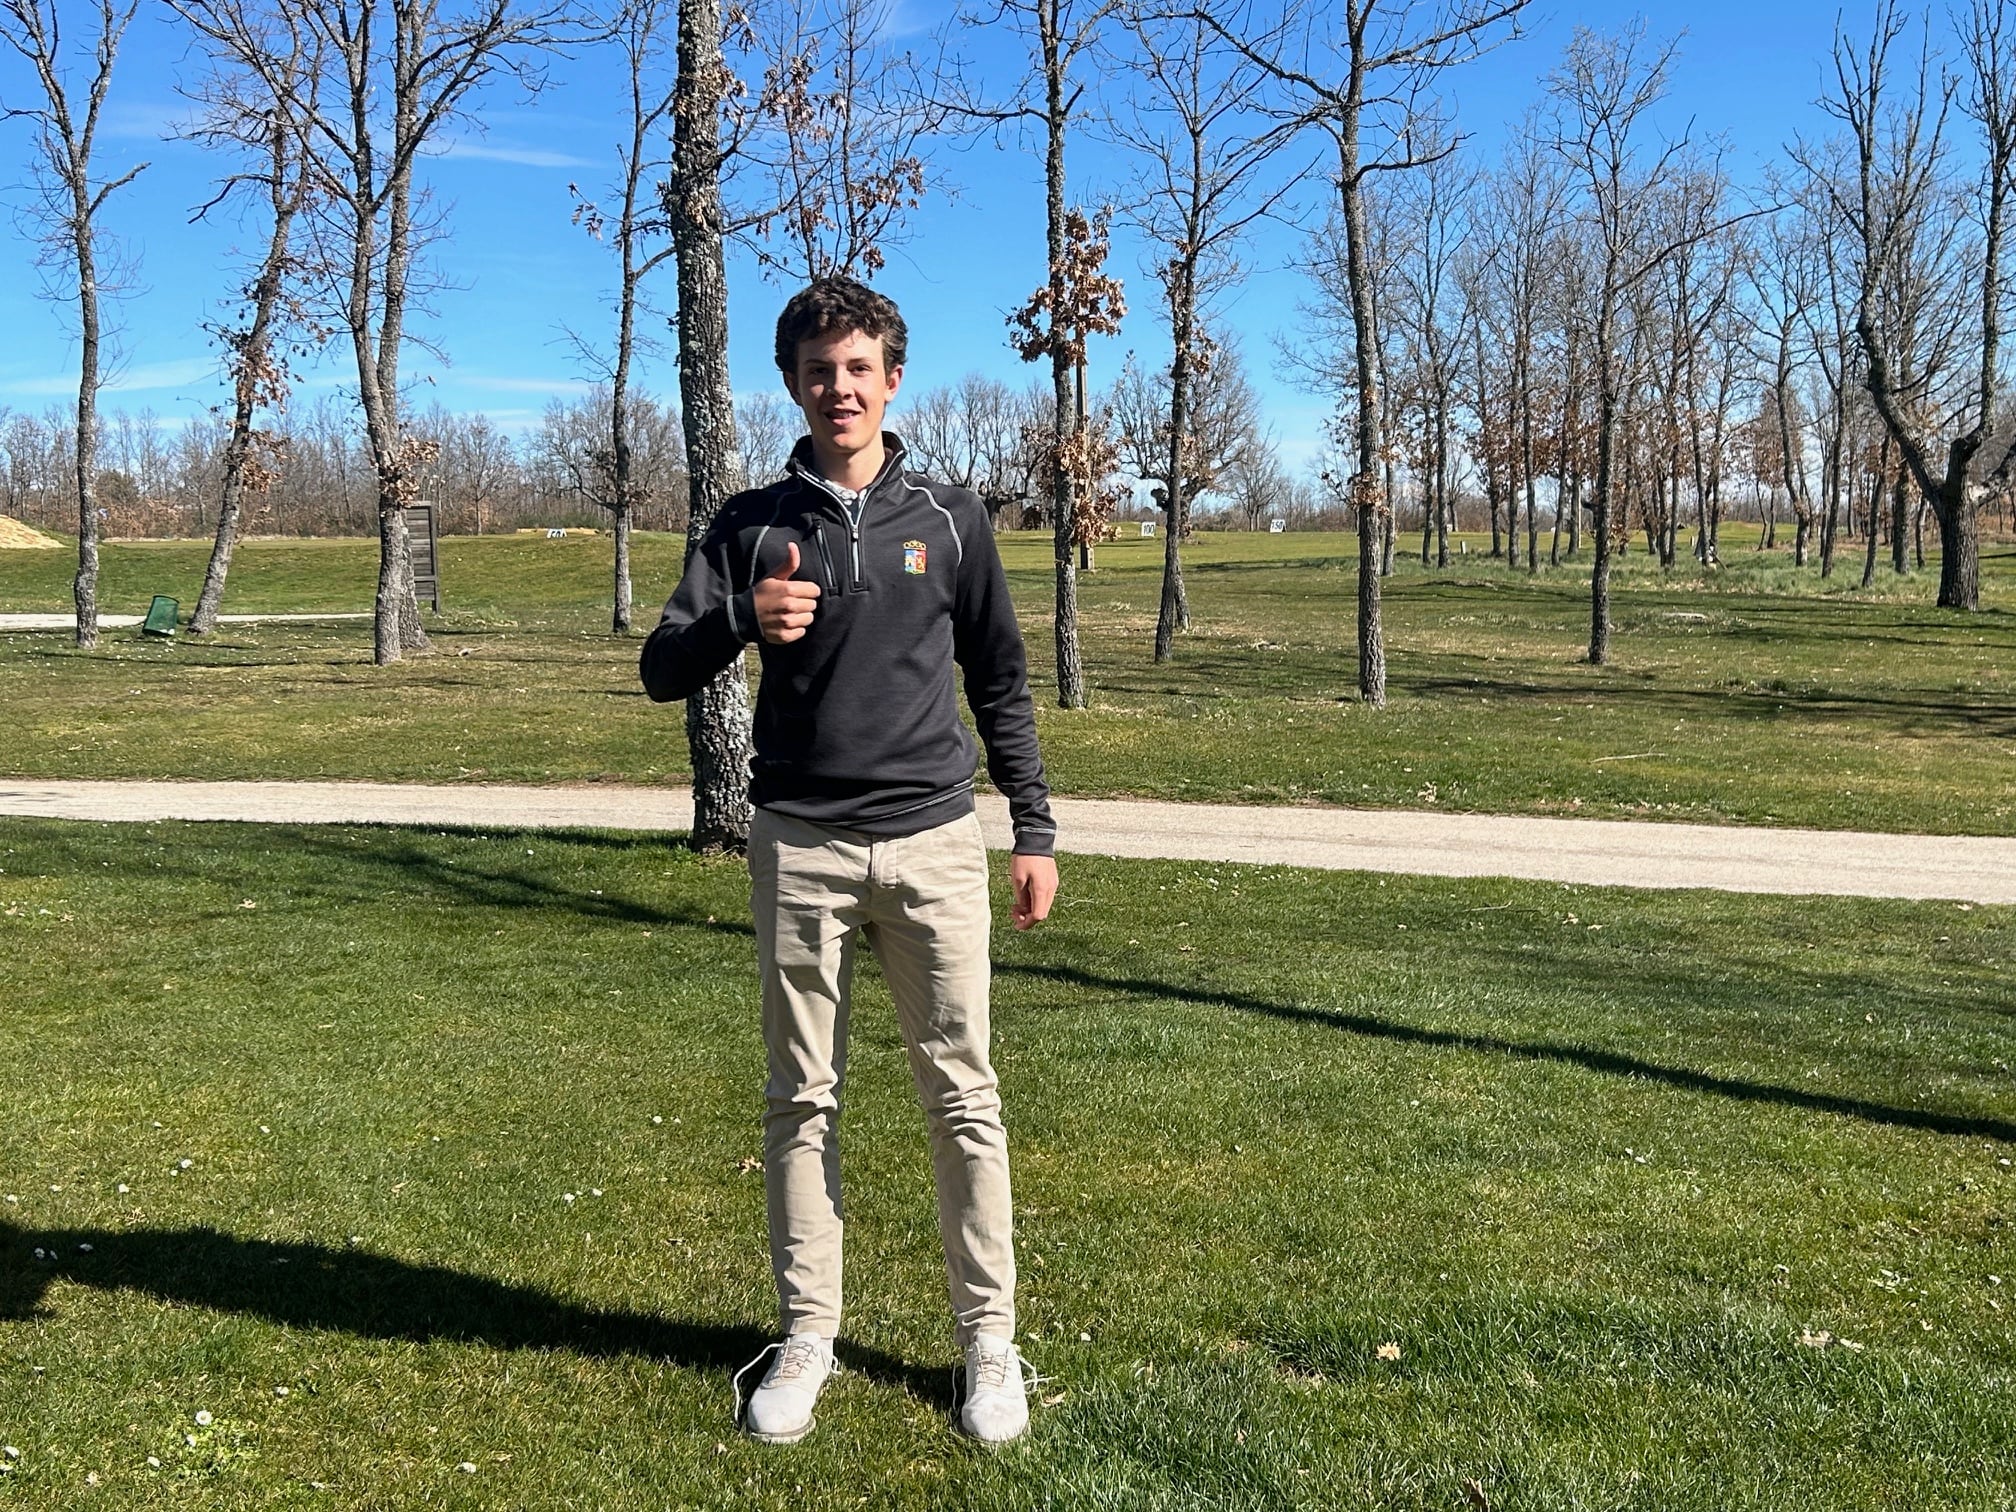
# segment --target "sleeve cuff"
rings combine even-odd
[[[761,639],[760,624],[757,618],[753,588],[730,596],[726,601],[726,609],[730,626],[744,644],[753,644]]]
[[[1018,829],[1014,834],[1013,854],[1049,857],[1054,856],[1056,833],[1054,829]]]

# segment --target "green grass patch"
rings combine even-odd
[[[1661,572],[1638,550],[1617,576],[1613,665],[1586,666],[1586,565],[1515,574],[1473,552],[1445,574],[1406,561],[1385,587],[1391,706],[1376,714],[1356,702],[1352,543],[1340,536],[1208,535],[1188,550],[1193,628],[1164,667],[1150,660],[1161,545],[1139,540],[1106,545],[1081,591],[1092,709],[1055,710],[1047,542],[1023,534],[1003,541],[1030,646],[1045,756],[1059,792],[1259,802],[1310,802],[1952,833],[2016,834],[2016,614],[1996,606],[1973,616],[1933,609],[1924,575],[1855,592],[1849,567],[1828,583],[1730,535],[1723,569]],[[15,776],[351,778],[406,781],[679,782],[688,774],[679,715],[647,704],[634,676],[637,640],[608,634],[608,540],[501,537],[443,542],[446,613],[435,624],[436,653],[374,669],[367,624],[231,626],[210,641],[164,643],[117,631],[94,653],[71,650],[64,632],[0,634],[0,698],[10,713],[0,770]],[[253,541],[241,549],[228,608],[248,613],[368,608],[375,548],[365,541]],[[138,612],[156,590],[193,602],[205,555],[200,543],[131,543],[106,548],[106,606]],[[63,609],[69,568],[58,552],[0,552],[0,609]],[[677,574],[681,541],[640,536],[636,571],[643,626]],[[2000,606],[2016,591],[2016,558],[1989,553],[1985,599]]]
[[[949,1430],[946,1371],[953,1359],[922,1130],[885,992],[870,962],[860,988],[845,1131],[850,1204],[848,1361],[808,1442],[775,1452],[729,1431],[727,1372],[761,1344],[773,1313],[756,1157],[761,1061],[743,873],[650,836],[163,824],[116,827],[0,820],[0,1048],[9,1108],[0,1143],[0,1440],[22,1452],[0,1476],[0,1506],[1464,1508],[1470,1480],[1500,1509],[2007,1508],[2016,1505],[2016,1104],[2007,985],[2016,909],[1753,897],[1071,859],[1057,915],[1031,936],[997,933],[996,1024],[1017,1176],[1025,1345],[1051,1381],[1024,1446],[979,1453]]]

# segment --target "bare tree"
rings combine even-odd
[[[928,472],[976,492],[998,524],[1003,511],[1033,499],[1045,468],[1027,439],[1031,429],[1048,429],[1049,421],[1028,393],[1018,393],[1005,383],[974,372],[952,385],[933,388],[910,400],[906,433],[913,453]],[[1047,456],[1050,443],[1039,449]]]
[[[1508,305],[1510,382],[1517,432],[1517,463],[1524,496],[1527,571],[1537,574],[1538,480],[1541,472],[1538,361],[1548,297],[1560,276],[1560,230],[1566,202],[1566,184],[1531,122],[1506,153],[1491,190],[1491,221],[1497,233],[1490,260]]]
[[[80,341],[79,382],[74,435],[75,499],[79,524],[78,569],[72,586],[76,613],[75,644],[94,648],[98,641],[99,512],[96,498],[98,433],[97,400],[104,362],[101,305],[108,268],[99,216],[109,196],[136,178],[148,164],[140,163],[109,179],[95,177],[93,161],[101,118],[119,49],[139,1],[129,0],[122,9],[112,0],[95,0],[89,41],[90,71],[81,91],[72,87],[59,14],[71,0],[0,0],[0,40],[31,66],[39,95],[33,106],[0,106],[0,119],[26,119],[35,131],[33,219],[40,229],[46,263],[59,268],[77,303]]]
[[[1280,176],[1271,187],[1255,183],[1262,169],[1293,140],[1293,131],[1255,121],[1249,98],[1262,77],[1260,69],[1195,14],[1168,16],[1136,6],[1125,17],[1136,42],[1134,66],[1140,81],[1131,113],[1116,124],[1117,135],[1137,160],[1133,196],[1122,211],[1160,252],[1153,270],[1161,285],[1171,332],[1165,459],[1142,476],[1160,480],[1166,517],[1163,578],[1154,643],[1155,662],[1171,659],[1176,628],[1189,628],[1180,557],[1189,492],[1185,479],[1199,469],[1183,455],[1194,434],[1190,416],[1193,376],[1212,359],[1208,345],[1199,339],[1219,294],[1238,277],[1235,248],[1246,231],[1287,195],[1299,175]]]
[[[595,367],[609,399],[605,442],[591,451],[588,459],[600,476],[590,492],[611,514],[613,538],[612,634],[627,634],[633,625],[630,540],[633,517],[649,499],[640,497],[633,467],[630,415],[632,369],[640,344],[635,322],[643,301],[643,282],[674,255],[662,208],[651,191],[653,177],[666,171],[656,145],[674,105],[670,87],[657,78],[668,44],[667,30],[677,25],[673,0],[625,0],[612,25],[613,41],[622,54],[627,98],[626,138],[617,147],[618,173],[613,201],[605,205],[570,183],[575,221],[597,238],[609,238],[619,261],[615,352],[605,359],[593,343],[576,337],[575,349]]]
[[[1628,369],[1623,349],[1631,297],[1664,260],[1674,243],[1659,240],[1653,221],[1659,193],[1671,183],[1686,139],[1669,142],[1642,164],[1636,139],[1647,112],[1664,94],[1674,50],[1671,44],[1650,48],[1642,21],[1611,38],[1579,29],[1548,87],[1561,106],[1554,143],[1576,176],[1584,196],[1583,217],[1596,242],[1591,332],[1596,382],[1596,474],[1592,513],[1595,535],[1588,661],[1599,665],[1608,660],[1610,559],[1619,537],[1618,432]],[[1706,233],[1691,222],[1681,236]]]
[[[1662,567],[1670,569],[1677,561],[1683,493],[1692,493],[1696,514],[1696,555],[1712,561],[1713,484],[1720,472],[1710,454],[1726,416],[1716,342],[1731,308],[1740,260],[1739,229],[1724,213],[1729,184],[1718,163],[1686,165],[1660,199],[1657,235],[1670,249],[1641,290],[1647,312],[1649,381],[1655,395],[1653,478],[1657,497],[1655,547]]]
[[[1453,515],[1454,439],[1458,368],[1467,330],[1482,353],[1483,337],[1478,301],[1458,298],[1459,266],[1469,242],[1477,178],[1453,150],[1445,150],[1434,124],[1424,123],[1420,171],[1395,178],[1390,191],[1371,200],[1369,223],[1374,242],[1383,242],[1387,276],[1378,282],[1383,325],[1398,356],[1380,364],[1391,394],[1389,427],[1412,439],[1410,464],[1420,481],[1423,503],[1422,563],[1427,566],[1432,539],[1436,566],[1449,566],[1448,537]],[[1493,556],[1499,555],[1493,494]],[[1488,407],[1479,402],[1479,422],[1486,420]]]
[[[1350,486],[1342,459],[1350,450],[1358,369],[1347,238],[1334,204],[1319,227],[1308,235],[1299,268],[1309,280],[1313,297],[1298,302],[1298,334],[1277,344],[1282,363],[1312,392],[1339,405],[1324,425],[1325,440],[1343,450],[1327,452],[1304,490],[1326,490],[1324,506],[1306,519],[1341,519],[1345,527],[1356,529]],[[1433,463],[1432,416],[1426,406],[1422,371],[1406,346],[1403,331],[1407,301],[1399,271],[1407,243],[1385,210],[1391,196],[1371,196],[1367,202],[1368,243],[1363,264],[1371,276],[1380,409],[1395,437],[1387,446],[1385,487],[1379,495],[1383,515],[1378,524],[1379,576],[1392,574],[1395,538],[1395,463],[1404,457],[1423,489],[1423,526],[1432,532],[1433,497],[1437,484]]]
[[[1117,461],[1133,476],[1153,485],[1157,505],[1174,523],[1171,528],[1187,529],[1191,510],[1202,495],[1224,490],[1241,470],[1253,465],[1268,448],[1259,399],[1246,375],[1238,343],[1228,332],[1206,329],[1192,336],[1197,362],[1191,375],[1191,395],[1180,452],[1170,445],[1174,405],[1169,373],[1145,369],[1130,352],[1104,403],[1117,426]],[[1168,469],[1172,455],[1180,455],[1182,468],[1177,480],[1177,505],[1170,504]]]
[[[743,475],[749,486],[761,486],[782,477],[794,442],[799,432],[800,415],[797,410],[774,392],[766,389],[742,397],[737,405],[737,436]]]
[[[1448,0],[1422,22],[1408,5],[1382,9],[1381,0],[1325,0],[1307,5],[1291,4],[1279,23],[1256,34],[1242,16],[1227,21],[1201,10],[1195,13],[1278,84],[1291,102],[1291,120],[1327,135],[1335,151],[1337,207],[1344,229],[1357,367],[1354,469],[1348,484],[1359,532],[1358,615],[1358,693],[1374,708],[1385,703],[1386,675],[1379,592],[1380,558],[1390,506],[1382,480],[1387,458],[1373,275],[1364,195],[1369,177],[1419,166],[1426,158],[1414,145],[1430,112],[1424,97],[1431,80],[1517,32],[1517,20],[1528,0]],[[1456,138],[1445,136],[1442,151],[1454,150]]]
[[[261,498],[276,480],[284,448],[275,429],[257,424],[262,413],[276,413],[284,406],[290,385],[286,343],[301,334],[300,264],[295,226],[314,188],[310,160],[295,132],[297,99],[314,105],[322,73],[313,35],[277,33],[268,43],[275,75],[289,81],[289,89],[277,95],[227,47],[219,48],[209,75],[189,92],[202,113],[187,134],[207,147],[240,155],[243,164],[224,178],[216,196],[195,213],[199,220],[224,203],[250,195],[267,227],[265,248],[242,292],[240,318],[211,328],[224,350],[232,394],[229,428],[221,456],[216,530],[201,592],[187,629],[205,635],[215,627],[248,496]],[[186,10],[179,0],[169,0],[170,8],[189,21],[206,45],[218,45],[205,31],[203,9]]]
[[[756,112],[766,130],[746,151],[770,206],[749,246],[760,264],[799,283],[838,273],[866,280],[885,267],[887,250],[902,241],[907,215],[921,204],[933,178],[928,146],[952,113],[937,85],[938,66],[899,50],[889,35],[893,11],[883,0],[773,0],[744,8],[746,43],[763,70]]]
[[[493,519],[500,499],[511,497],[519,472],[519,462],[510,438],[485,414],[465,416],[442,428],[437,473],[441,484],[436,506],[447,530],[449,520],[461,524],[465,507],[467,525],[476,535],[483,535]]]
[[[540,83],[536,56],[573,16],[566,0],[289,0],[177,0],[180,12],[218,52],[229,54],[281,108],[311,167],[330,322],[350,343],[376,485],[380,562],[375,608],[374,657],[381,666],[428,645],[414,596],[405,507],[417,497],[419,472],[432,460],[428,443],[402,425],[399,371],[415,299],[424,287],[421,257],[432,225],[417,172],[419,161],[465,111],[476,92],[502,74],[531,89]],[[304,55],[320,61],[313,93],[290,69]]]
[[[543,412],[539,428],[527,442],[571,501],[613,514],[615,510],[615,474],[607,425],[613,405],[606,385],[599,385],[572,401],[551,399]],[[680,420],[676,411],[633,387],[624,406],[629,498],[641,524],[646,508],[683,491],[686,475]],[[440,442],[443,462],[466,445],[457,438],[467,427],[451,422],[429,432]]]
[[[1292,502],[1295,486],[1281,465],[1279,447],[1271,435],[1263,433],[1230,470],[1222,485],[1239,519],[1247,530],[1258,530],[1263,519],[1284,517]]]
[[[1802,207],[1795,204],[1782,209],[1765,223],[1757,256],[1749,260],[1748,273],[1756,312],[1754,322],[1762,356],[1771,364],[1770,402],[1777,429],[1776,446],[1768,454],[1775,462],[1794,517],[1794,563],[1804,566],[1813,511],[1803,453],[1803,433],[1796,387],[1798,333],[1817,309],[1821,283],[1820,254],[1832,248]]]
[[[1031,65],[1016,98],[998,106],[961,99],[956,113],[968,120],[1000,126],[1015,122],[1039,122],[1044,138],[1048,279],[1045,294],[1051,327],[1047,353],[1051,362],[1053,442],[1050,470],[1055,589],[1054,632],[1059,704],[1066,709],[1084,708],[1087,696],[1079,641],[1075,551],[1083,524],[1071,461],[1076,437],[1084,425],[1074,341],[1062,316],[1074,306],[1074,284],[1081,284],[1086,247],[1071,236],[1072,215],[1089,227],[1091,219],[1069,205],[1066,193],[1066,145],[1087,87],[1073,74],[1123,0],[988,0],[961,15],[967,25],[1014,27],[1028,49]]]
[[[2016,185],[2016,20],[1998,0],[1973,0],[1959,27],[1969,72],[1965,82],[1945,72],[1933,81],[1929,42],[1900,100],[1891,101],[1890,51],[1908,24],[1893,0],[1882,0],[1868,45],[1859,50],[1837,31],[1832,90],[1822,105],[1849,129],[1856,172],[1835,201],[1854,238],[1857,254],[1855,327],[1866,363],[1866,386],[1900,457],[1938,522],[1941,547],[1939,606],[1969,610],[1980,607],[1977,495],[1985,481],[2006,479],[2016,467],[2016,440],[1994,457],[1986,447],[1999,416],[2003,374],[1999,342],[2008,298],[2004,262],[2009,202]],[[1955,101],[1980,131],[1980,158],[1973,198],[1982,233],[1954,284],[1953,297],[1978,313],[1974,378],[1947,398],[1914,375],[1901,339],[1898,301],[1884,292],[1921,273],[1904,262],[1923,226],[1951,213],[1945,205],[1950,159],[1946,130]],[[1923,402],[1913,405],[1914,376]]]

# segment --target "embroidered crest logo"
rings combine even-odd
[[[904,543],[904,570],[906,574],[917,575],[925,574],[927,567],[927,549],[925,543],[917,540],[909,540]]]

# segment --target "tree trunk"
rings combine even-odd
[[[1520,469],[1524,484],[1526,524],[1526,566],[1529,577],[1537,574],[1537,486],[1530,375],[1524,371],[1522,363],[1521,387],[1521,448]]]
[[[381,491],[378,507],[380,560],[374,607],[374,659],[377,665],[388,665],[400,661],[405,641],[403,621],[405,607],[411,604],[410,544],[404,507],[399,503],[396,488]]]
[[[1846,419],[1845,410],[1837,416],[1836,432],[1831,440],[1825,483],[1827,497],[1825,519],[1821,522],[1820,541],[1821,573],[1823,580],[1832,577],[1842,498],[1846,488],[1844,451],[1845,447]]]
[[[614,610],[612,618],[612,633],[621,635],[630,632],[632,621],[631,534],[632,527],[631,512],[620,502],[613,511],[614,553]]]
[[[78,567],[72,584],[76,616],[75,645],[89,650],[99,643],[97,584],[99,569],[99,520],[96,502],[97,410],[101,337],[94,250],[84,183],[75,184],[77,209],[75,249],[79,280],[81,353],[74,463],[79,515]]]
[[[226,447],[217,529],[198,602],[187,627],[191,635],[208,634],[215,628],[228,572],[238,536],[243,488],[243,467],[249,447],[249,414],[243,413],[248,407],[241,398],[231,438]]]
[[[1939,530],[1941,553],[1940,578],[1936,606],[1971,611],[1979,609],[1979,558],[1975,511],[1967,497],[1965,469],[1951,469],[1939,496],[1932,501]]]
[[[728,310],[720,187],[721,19],[719,0],[679,0],[673,178],[667,195],[675,247],[678,359],[690,495],[686,559],[691,558],[722,506],[741,486],[728,365]],[[687,700],[686,720],[693,777],[695,819],[690,843],[698,850],[746,848],[752,811],[748,795],[751,725],[743,660],[738,657],[713,681]]]
[[[1888,478],[1891,447],[1890,439],[1886,434],[1881,450],[1879,465],[1872,476],[1866,516],[1867,523],[1863,570],[1859,587],[1865,590],[1872,585],[1876,574],[1880,520],[1883,497]]]
[[[1073,553],[1076,530],[1075,486],[1062,454],[1077,425],[1072,356],[1061,341],[1053,341],[1051,354],[1055,410],[1055,454],[1052,472],[1055,658],[1059,705],[1066,709],[1084,709],[1087,698],[1078,631],[1077,579]],[[1067,82],[1054,5],[1045,11],[1042,41],[1046,91],[1046,225],[1052,329],[1068,305],[1065,222],[1065,136],[1068,119]]]
[[[1180,611],[1181,583],[1180,547],[1185,489],[1184,445],[1190,422],[1191,339],[1195,307],[1194,264],[1188,259],[1177,260],[1170,280],[1172,341],[1169,441],[1166,462],[1164,569],[1152,659],[1160,665],[1173,657],[1173,639]],[[1189,245],[1196,245],[1195,225]]]
[[[1420,565],[1425,569],[1431,565],[1434,533],[1441,509],[1441,471],[1439,465],[1422,478],[1421,494],[1421,537],[1419,557]]]
[[[410,477],[419,454],[409,448],[402,424],[398,373],[402,352],[404,311],[412,253],[412,158],[391,167],[384,184],[387,220],[382,271],[373,269],[371,254],[376,244],[375,202],[361,194],[354,212],[359,222],[352,266],[351,315],[367,428],[377,474],[381,561],[374,620],[374,658],[380,666],[399,660],[405,652],[430,646],[420,621],[415,597],[405,505],[412,496]],[[393,144],[395,159],[401,146],[417,147],[423,137],[417,89],[418,63],[411,50],[419,41],[401,16],[395,31]],[[374,352],[368,300],[375,283],[381,300]],[[357,148],[362,159],[356,187],[361,192],[371,176],[369,144]]]
[[[1591,614],[1588,662],[1601,666],[1608,661],[1611,548],[1611,506],[1615,467],[1616,397],[1617,381],[1613,368],[1609,315],[1614,297],[1605,289],[1605,304],[1597,335],[1599,376],[1596,492],[1592,510],[1595,539],[1591,583]]]
[[[1336,182],[1346,231],[1346,271],[1353,318],[1357,396],[1354,471],[1348,488],[1356,510],[1359,548],[1357,598],[1358,688],[1363,703],[1381,709],[1387,700],[1379,567],[1389,500],[1382,487],[1384,444],[1376,302],[1359,158],[1359,132],[1365,77],[1363,29],[1349,36],[1349,91],[1335,127],[1340,171]],[[1354,18],[1362,29],[1364,15]]]
[[[633,613],[630,545],[633,461],[628,433],[627,389],[633,337],[634,275],[626,265],[624,305],[619,318],[618,354],[611,381],[611,418],[612,498],[610,502],[614,540],[612,599],[612,634],[625,635],[631,630]],[[631,260],[627,240],[623,256],[626,264]]]
[[[1438,569],[1448,569],[1451,560],[1449,547],[1450,519],[1453,509],[1451,493],[1447,485],[1447,469],[1438,469],[1438,481],[1435,514],[1435,564]],[[1494,541],[1496,537],[1496,504],[1492,505],[1494,525]]]
[[[1900,460],[1891,491],[1891,553],[1893,574],[1901,576],[1908,574],[1909,490],[1907,486],[1908,471]]]
[[[397,622],[403,653],[431,649],[431,643],[425,632],[419,609],[411,552],[410,532],[404,507],[398,511],[400,540],[398,558],[395,565],[400,587]]]

